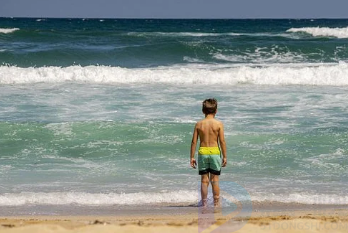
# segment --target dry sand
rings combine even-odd
[[[42,233],[59,233],[78,232],[85,233],[138,232],[156,232],[160,233],[167,232],[200,232],[219,232],[283,232],[295,233],[302,232],[348,232],[348,208],[342,209],[333,209],[322,211],[308,210],[281,212],[265,213],[254,212],[250,218],[231,219],[231,217],[216,213],[207,216],[213,217],[214,224],[207,224],[208,228],[199,228],[204,222],[204,215],[193,214],[163,215],[139,215],[117,216],[36,216],[25,217],[21,216],[5,217],[0,217],[0,233],[6,232],[10,233],[29,233],[33,232]]]

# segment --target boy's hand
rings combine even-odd
[[[195,169],[197,164],[196,160],[194,159],[196,158],[191,158],[190,165],[191,163],[191,167]]]
[[[225,167],[227,163],[227,158],[223,158],[222,161],[222,167]]]

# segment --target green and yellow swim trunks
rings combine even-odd
[[[220,175],[221,171],[221,167],[222,159],[221,161],[220,151],[219,147],[200,147],[198,153],[198,161],[199,175],[203,175],[209,173],[211,173],[215,175]]]

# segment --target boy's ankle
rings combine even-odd
[[[219,207],[220,205],[220,197],[214,197],[214,207]]]

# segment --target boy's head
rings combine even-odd
[[[216,114],[217,110],[217,100],[213,98],[212,99],[208,99],[204,100],[202,106],[202,110],[205,115],[212,114]]]

